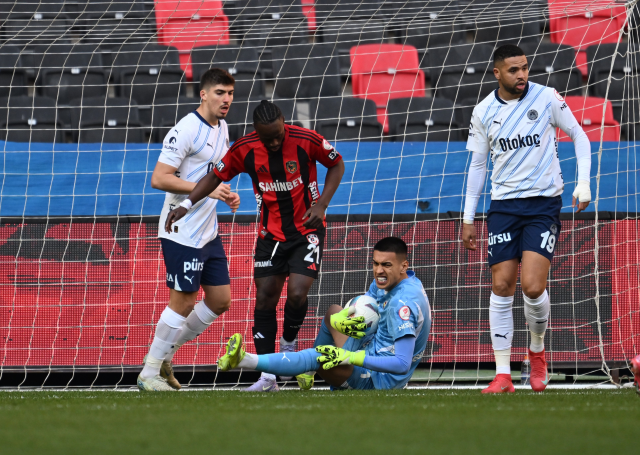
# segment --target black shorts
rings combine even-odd
[[[313,277],[314,279],[318,277],[318,271],[320,267],[325,234],[325,229],[302,236],[295,240],[283,242],[258,238],[256,245],[254,268],[254,278],[258,278],[284,274],[288,275],[292,273]]]
[[[190,292],[199,291],[200,285],[221,286],[230,284],[230,279],[227,260],[221,239],[219,236],[201,248],[195,248],[183,245],[164,238],[160,238],[167,274],[166,283],[169,288],[183,292]]]
[[[488,262],[490,266],[505,261],[516,258],[521,259],[523,251],[533,251],[542,255],[551,261],[554,255],[557,242],[560,236],[561,224],[559,216],[562,205],[561,197],[537,197],[491,201],[487,219],[488,239]]]

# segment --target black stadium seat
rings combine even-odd
[[[264,78],[259,69],[259,55],[255,48],[222,45],[218,46],[206,46],[194,48],[191,53],[193,80],[198,83],[203,73],[213,67],[218,67],[227,70],[236,80],[234,93],[236,97],[246,99],[265,96],[265,85]]]
[[[152,107],[152,131],[151,136],[154,142],[162,142],[164,138],[169,131],[174,126],[184,117],[198,108],[201,103],[199,98],[180,97],[178,98],[163,98],[157,99]]]
[[[374,101],[358,98],[348,98],[336,97],[334,98],[321,98],[310,103],[309,115],[313,129],[330,141],[341,140],[379,141],[382,136],[383,127],[378,121],[376,105]]]
[[[341,92],[341,82],[339,74],[338,58],[332,56],[334,46],[325,44],[308,44],[286,47],[278,47],[273,50],[273,76],[275,80],[274,91],[277,97],[284,98],[308,99],[322,96],[338,96]]]
[[[380,15],[384,13],[383,2],[379,0],[315,0],[314,4],[317,24],[320,25],[327,21],[337,21],[342,22],[346,20],[360,18],[371,18]],[[396,7],[405,2],[394,2]]]
[[[106,1],[102,0],[88,0],[85,4],[79,5],[78,10],[77,28],[82,37],[83,42],[96,45],[107,46],[114,46],[125,43],[143,43],[151,41],[155,33],[155,17],[153,13],[145,10],[144,5],[138,2],[119,0]]]
[[[414,98],[398,98],[389,100],[387,107],[387,120],[389,124],[389,133],[395,141],[413,141],[417,142],[432,141],[458,141],[462,140],[460,128],[454,114],[454,107],[452,102],[446,99],[413,97]]]
[[[27,95],[27,77],[25,72],[22,68],[22,60],[20,56],[20,49],[14,46],[4,45],[0,47],[0,96],[5,97]]]
[[[58,121],[55,101],[49,98],[43,97],[12,96],[8,98],[0,98],[0,140],[20,142],[63,142],[63,124]]]
[[[143,129],[140,120],[137,106],[129,104],[135,102],[128,99],[118,98],[93,97],[71,102],[71,123],[74,141],[85,143],[136,143],[145,142]]]
[[[552,87],[563,95],[581,95],[582,75],[579,69],[575,65],[575,50],[571,46],[552,43],[527,43],[520,46],[526,53],[529,65],[529,80],[544,85]]]
[[[228,123],[230,140],[234,141],[254,131],[253,122],[253,112],[256,106],[260,104],[260,100],[234,102],[227,116],[226,121]],[[276,99],[272,101],[279,107],[283,114],[286,123],[298,126],[303,126],[298,120],[298,118],[295,100],[280,100]]]

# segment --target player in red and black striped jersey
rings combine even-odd
[[[255,251],[254,278],[257,289],[253,333],[257,354],[274,353],[277,328],[276,309],[285,281],[289,277],[283,332],[280,342],[280,352],[295,352],[295,340],[306,315],[308,304],[307,294],[318,274],[325,234],[325,212],[344,174],[344,165],[341,155],[321,136],[314,131],[299,127],[286,125],[280,109],[273,103],[263,100],[253,113],[255,131],[236,141],[212,172],[203,177],[188,197],[188,201],[194,204],[209,194],[221,183],[243,172],[251,177],[257,202],[260,210],[260,229]],[[264,374],[248,391],[278,391],[275,376]],[[190,208],[188,202],[168,214],[165,228],[170,231],[172,223],[182,218]],[[319,190],[316,165],[317,160],[328,169],[322,194]]]

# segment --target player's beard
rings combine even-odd
[[[518,90],[517,85],[522,81],[516,81],[512,86],[508,86],[505,84],[503,88],[509,93],[513,95],[520,95],[525,91],[523,90]],[[525,83],[525,88],[526,86],[526,81],[524,81]]]

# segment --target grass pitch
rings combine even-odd
[[[323,454],[376,454],[393,455],[416,454],[526,454],[565,453],[574,454],[637,453],[640,433],[640,399],[629,389],[616,391],[547,391],[543,394],[521,391],[509,396],[483,396],[476,390],[429,390],[324,392],[283,391],[277,394],[251,394],[232,391],[204,391],[180,393],[97,392],[0,392],[0,451],[5,454],[164,454]]]

